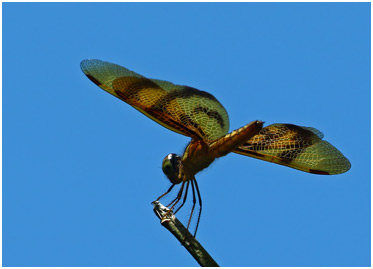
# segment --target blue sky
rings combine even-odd
[[[172,81],[210,92],[223,104],[229,113],[231,131],[253,120],[264,120],[266,124],[289,123],[316,128],[352,162],[352,168],[347,173],[335,176],[314,175],[235,154],[219,159],[197,177],[203,200],[203,212],[197,238],[221,266],[370,266],[370,205],[370,3],[110,3],[3,3],[3,266],[198,266],[195,261],[159,223],[152,210],[151,202],[166,190],[170,184],[161,171],[161,162],[168,153],[182,153],[190,139],[168,130],[147,118],[131,107],[101,90],[84,76],[79,67],[80,60],[94,58],[117,63],[148,77]],[[192,203],[187,203],[178,217],[185,222]]]

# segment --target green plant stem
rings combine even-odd
[[[209,254],[195,238],[175,216],[172,212],[169,212],[169,209],[163,205],[158,201],[155,201],[151,204],[155,205],[153,210],[156,215],[161,221],[162,226],[163,226],[173,234],[176,238],[187,250],[200,265],[204,267],[217,267],[219,266]]]

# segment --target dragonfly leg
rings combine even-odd
[[[170,208],[170,211],[174,208],[177,203],[181,200],[183,191],[184,190],[185,182],[186,181],[183,181],[179,191],[176,198],[172,201],[166,206]]]
[[[166,192],[156,199],[156,201],[158,201],[163,197],[169,193],[170,193],[173,188],[176,184],[172,184],[168,190]]]
[[[202,201],[200,193],[196,179],[193,176],[193,179],[191,181],[192,185],[193,197],[193,205],[190,217],[188,223],[187,229],[189,229],[190,224],[195,206],[196,202],[195,190],[196,190],[198,198],[199,210],[196,227],[195,229],[194,236],[195,238],[198,228],[202,211]]]
[[[188,193],[189,185],[190,181],[188,181],[187,184],[185,191],[184,198],[182,204],[175,210],[174,214],[175,214],[182,208],[186,201]]]

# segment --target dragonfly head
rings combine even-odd
[[[181,157],[173,153],[172,154],[168,154],[164,159],[162,163],[162,169],[164,173],[173,184],[177,184],[181,183],[182,180],[178,178],[179,176],[179,172],[181,161]]]

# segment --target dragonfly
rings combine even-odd
[[[157,201],[170,193],[175,186],[181,184],[176,197],[167,206],[170,212],[175,209],[175,214],[180,210],[187,200],[188,190],[192,190],[193,205],[189,217],[187,228],[188,230],[198,198],[199,211],[194,236],[196,236],[202,210],[202,201],[195,175],[202,170],[208,167],[215,159],[226,155],[231,152],[278,164],[314,174],[325,175],[332,175],[344,173],[350,169],[351,165],[349,161],[341,152],[328,142],[323,139],[323,135],[318,129],[285,123],[278,123],[263,127],[263,122],[258,120],[253,121],[242,127],[229,133],[229,120],[227,111],[221,103],[211,94],[189,86],[177,85],[167,81],[147,78],[119,65],[96,59],[86,59],[81,62],[80,66],[85,75],[94,83],[107,92],[125,102],[159,124],[177,133],[190,137],[191,141],[186,147],[182,157],[174,153],[166,155],[162,163],[162,170],[172,184],[168,190],[156,199]]]

